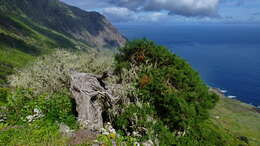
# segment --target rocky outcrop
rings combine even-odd
[[[104,112],[105,112],[115,104],[118,98],[112,95],[112,90],[111,88],[106,86],[106,85],[103,81],[103,79],[107,77],[107,73],[102,76],[97,76],[92,74],[84,73],[73,73],[71,76],[71,87],[70,89],[72,93],[76,103],[76,109],[78,113],[78,120],[81,126],[86,129],[93,130],[98,130],[103,127],[103,123],[104,119],[103,118],[105,114]]]

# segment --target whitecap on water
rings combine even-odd
[[[222,94],[223,92],[223,94],[228,92],[226,91],[228,90],[219,89]]]
[[[231,96],[226,96],[231,99],[236,98],[236,96],[235,96],[229,95]]]

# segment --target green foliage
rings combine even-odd
[[[28,116],[33,115],[35,115],[35,109],[39,110],[41,112],[42,116],[34,120],[42,119],[45,119],[54,123],[56,122],[60,123],[64,123],[72,127],[72,128],[76,128],[77,127],[75,115],[75,106],[69,95],[67,91],[66,91],[55,93],[51,95],[45,94],[47,95],[40,95],[36,98],[33,93],[32,91],[20,89],[15,90],[17,91],[10,92],[8,93],[7,98],[7,104],[5,105],[5,109],[4,113],[5,113],[7,117],[7,121],[4,121],[10,125],[25,125],[32,122],[28,120]]]
[[[41,145],[38,139],[42,139],[43,145],[67,145],[65,139],[59,135],[58,126],[61,122],[76,130],[78,126],[76,119],[77,111],[76,113],[75,101],[71,99],[71,96],[68,90],[69,88],[69,76],[72,71],[86,72],[98,74],[111,68],[112,64],[112,57],[106,51],[106,57],[104,54],[95,52],[71,52],[63,50],[59,50],[53,54],[42,56],[29,66],[17,72],[9,80],[14,89],[11,89],[0,88],[0,98],[3,103],[1,109],[0,117],[2,112],[4,113],[4,122],[1,122],[0,128],[0,141],[5,145],[21,144],[22,145]],[[34,116],[37,115],[36,111],[40,111],[42,116]],[[32,141],[29,141],[29,136],[31,137]],[[46,126],[41,124],[46,122]],[[24,135],[28,132],[28,137]],[[34,128],[38,126],[40,127],[38,129]],[[23,136],[19,136],[20,133]]]
[[[9,89],[7,88],[1,88],[0,86],[0,106],[5,104],[6,102],[7,104],[7,98],[9,91]]]
[[[202,81],[197,73],[190,66],[177,56],[171,53],[164,47],[155,45],[152,41],[144,40],[138,40],[131,42],[121,49],[121,53],[116,56],[116,60],[119,64],[117,70],[121,70],[120,66],[125,63],[127,68],[128,67],[133,64],[138,66],[145,65],[151,65],[154,67],[147,69],[145,67],[139,72],[140,80],[141,82],[144,76],[149,80],[144,86],[140,81],[137,86],[139,97],[143,102],[149,102],[155,107],[159,117],[172,129],[185,128],[193,122],[198,122],[196,121],[207,119],[207,109],[213,108],[217,100],[217,96],[208,92],[208,88]]]
[[[139,123],[133,123],[137,126],[144,127],[149,127],[146,125],[153,125],[148,122],[149,120],[142,118],[149,115],[158,120],[164,122],[157,131],[161,138],[161,143],[164,143],[163,137],[172,137],[177,143],[182,141],[178,138],[176,138],[177,132],[183,132],[190,133],[190,135],[185,136],[187,141],[190,141],[188,137],[193,137],[193,144],[197,145],[205,140],[202,138],[205,134],[197,135],[202,139],[194,139],[199,132],[194,130],[209,117],[208,110],[213,108],[218,99],[218,96],[208,91],[208,88],[199,77],[198,73],[193,70],[186,62],[163,47],[155,44],[151,41],[144,39],[142,40],[136,40],[128,43],[125,47],[121,48],[119,53],[116,56],[116,67],[115,71],[120,75],[124,69],[139,68],[135,71],[138,75],[137,81],[134,84],[138,100],[145,105],[149,105],[148,109],[149,113],[142,113],[142,111],[147,111],[145,107],[139,108],[137,107],[131,108],[131,106],[125,108],[124,113],[119,116],[116,124],[118,128],[125,129],[127,125],[129,127],[135,127],[128,122],[130,122],[129,117],[136,116],[139,122],[145,121],[140,126]],[[140,111],[134,111],[133,109],[138,110]],[[213,139],[212,144],[215,142]],[[214,130],[210,131],[214,133]]]
[[[10,146],[17,145],[22,145],[31,146],[40,145],[44,146],[49,145],[66,145],[67,139],[68,138],[61,137],[61,135],[59,131],[59,126],[51,121],[47,120],[39,120],[29,125],[7,127],[3,129],[0,128],[0,145]]]
[[[73,129],[77,129],[78,125],[76,119],[75,105],[74,101],[70,97],[69,92],[65,90],[51,94],[43,94],[35,96],[32,90],[18,89],[8,89],[0,88],[0,97],[4,100],[4,104],[2,104],[0,115],[4,120],[0,122],[0,145],[66,145],[67,141],[67,137],[62,137],[59,131],[59,124],[63,123],[69,126]],[[5,118],[3,118],[3,113],[4,115]]]
[[[18,50],[10,49],[6,47],[5,49],[2,49],[0,44],[0,86],[3,85],[7,84],[7,76],[13,73],[14,73],[15,68],[19,68],[23,66],[30,61],[33,61],[34,59],[34,57],[22,52]]]
[[[137,146],[136,141],[137,143],[137,139],[133,137],[129,136],[122,136],[110,134],[111,135],[99,135],[97,138],[97,140],[98,142],[103,144],[104,145],[109,146],[113,146],[114,142],[117,145],[135,146]]]
[[[144,127],[148,128],[149,126],[153,125],[153,121],[154,122],[152,118],[154,117],[154,111],[149,104],[141,104],[136,105],[134,104],[130,104],[123,110],[125,111],[116,117],[116,119],[112,122],[114,122],[115,128],[121,130],[125,136],[128,132],[132,132],[138,129],[139,128]],[[147,140],[148,139],[146,131],[139,129],[143,137],[142,138],[143,140]]]
[[[43,56],[26,68],[18,72],[12,77],[9,80],[13,86],[13,89],[4,88],[0,88],[0,104],[1,108],[0,115],[1,122],[0,127],[0,145],[42,145],[54,145],[66,145],[67,140],[60,136],[59,127],[58,129],[60,123],[64,123],[73,129],[78,129],[78,125],[76,119],[77,111],[76,113],[75,101],[71,99],[71,96],[68,90],[69,88],[69,75],[71,71],[90,72],[98,74],[110,68],[112,64],[112,58],[106,51],[106,57],[104,54],[95,52],[90,53],[82,52],[70,52],[62,50],[58,50],[58,51],[50,55]],[[42,116],[36,115],[39,110]],[[47,125],[43,125],[44,122]]]
[[[119,80],[124,90],[122,94],[117,91],[121,97],[122,103],[113,118],[112,123],[118,134],[100,135],[97,140],[106,145],[112,145],[113,143],[131,145],[149,140],[153,140],[155,145],[185,145],[189,146],[202,145],[246,145],[247,139],[238,135],[241,140],[237,139],[223,128],[218,126],[208,119],[208,110],[213,108],[218,98],[215,94],[208,92],[208,88],[201,80],[199,76],[187,63],[177,56],[169,52],[166,48],[156,45],[152,42],[147,40],[137,40],[126,45],[116,57],[116,65],[117,76],[114,78]],[[75,103],[71,98],[68,90],[69,86],[69,74],[71,71],[88,72],[99,74],[105,70],[112,70],[112,60],[110,55],[94,53],[82,53],[59,50],[53,54],[39,58],[36,62],[9,78],[11,85],[19,89],[0,88],[0,118],[7,116],[6,120],[0,123],[0,145],[67,145],[67,139],[61,136],[58,129],[60,123],[64,123],[74,129],[78,128],[76,120]],[[36,114],[35,109],[41,111],[43,116],[38,117],[33,120],[29,121],[27,116],[32,116]],[[227,107],[223,110],[218,106],[222,113],[229,111],[227,108],[237,109],[237,105]],[[228,119],[223,119],[225,124],[227,124]],[[258,123],[255,117],[252,122]],[[15,62],[19,64],[19,56]],[[257,128],[253,133],[257,136]],[[137,131],[137,135],[132,134]],[[20,50],[19,53],[24,54]]]

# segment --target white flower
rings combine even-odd
[[[29,123],[34,121],[44,116],[41,111],[41,110],[36,108],[34,109],[34,113],[35,114],[26,116],[26,118]]]
[[[116,132],[117,131],[113,128],[111,123],[109,122],[105,125],[105,129],[108,130],[109,133],[111,133],[115,134]]]
[[[101,128],[100,131],[102,133],[107,132],[107,130],[103,128]]]
[[[110,129],[109,132],[113,134],[116,134],[116,130],[114,129]]]
[[[7,118],[6,116],[0,113],[0,122],[4,122]]]
[[[131,134],[135,137],[141,137],[141,135],[137,132],[135,131]]]
[[[41,110],[36,108],[34,109],[34,113],[39,114],[41,113]]]
[[[89,120],[85,120],[85,121],[81,119],[78,119],[78,121],[81,127],[84,128],[88,128],[89,122]]]
[[[26,116],[26,118],[29,123],[33,121],[34,120],[34,116],[33,115],[30,115]]]
[[[134,146],[139,146],[141,145],[137,142],[134,142]]]

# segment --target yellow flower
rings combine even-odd
[[[109,137],[112,139],[115,139],[116,138],[116,134],[115,133],[111,133],[110,135],[109,133]]]

